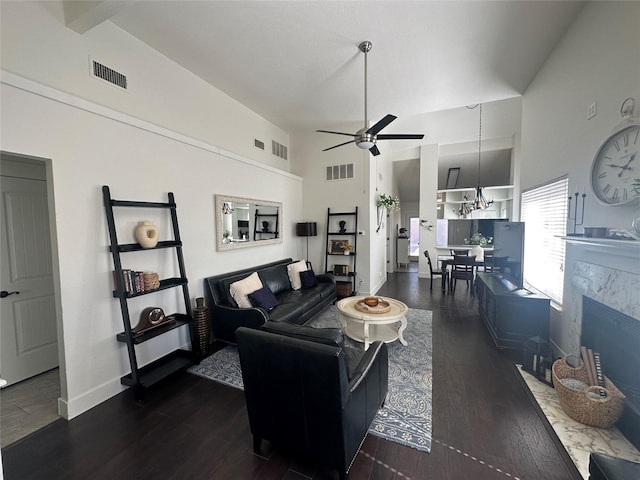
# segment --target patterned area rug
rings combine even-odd
[[[385,407],[379,411],[370,428],[369,433],[419,450],[429,452],[431,448],[432,374],[432,312],[425,310],[409,309],[407,316],[408,325],[403,335],[409,346],[404,346],[398,341],[388,344],[389,356],[389,391]],[[238,353],[236,346],[227,346],[205,359],[198,365],[191,367],[188,371],[193,374],[237,388],[243,389]],[[341,328],[341,321],[336,306],[328,306],[306,325],[318,328],[326,327]],[[353,341],[345,336],[345,345],[363,349],[363,344]]]

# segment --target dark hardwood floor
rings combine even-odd
[[[428,279],[418,279],[417,274],[397,273],[392,275],[379,294],[401,299],[410,307],[433,310],[433,444],[431,453],[425,453],[368,435],[350,471],[349,479],[438,479],[501,480],[518,478],[524,480],[580,480],[580,475],[530,397],[510,359],[494,347],[478,315],[476,301],[461,284],[454,295],[443,295],[436,286],[430,292]],[[46,479],[256,479],[281,480],[338,478],[335,472],[316,467],[263,441],[263,456],[254,455],[242,391],[188,374],[184,374],[158,387],[145,407],[136,406],[128,390],[70,421],[59,420],[2,450],[5,478],[9,480]]]

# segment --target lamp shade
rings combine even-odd
[[[296,224],[296,236],[317,236],[317,222],[301,222]]]

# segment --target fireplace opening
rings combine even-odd
[[[600,354],[603,372],[624,394],[627,398],[623,412],[616,426],[635,447],[640,449],[640,320],[636,319],[583,295],[583,308],[581,344]]]

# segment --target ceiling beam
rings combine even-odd
[[[136,2],[133,0],[63,0],[63,7],[66,27],[70,28],[78,33],[82,34],[94,27],[107,20],[123,9]]]

